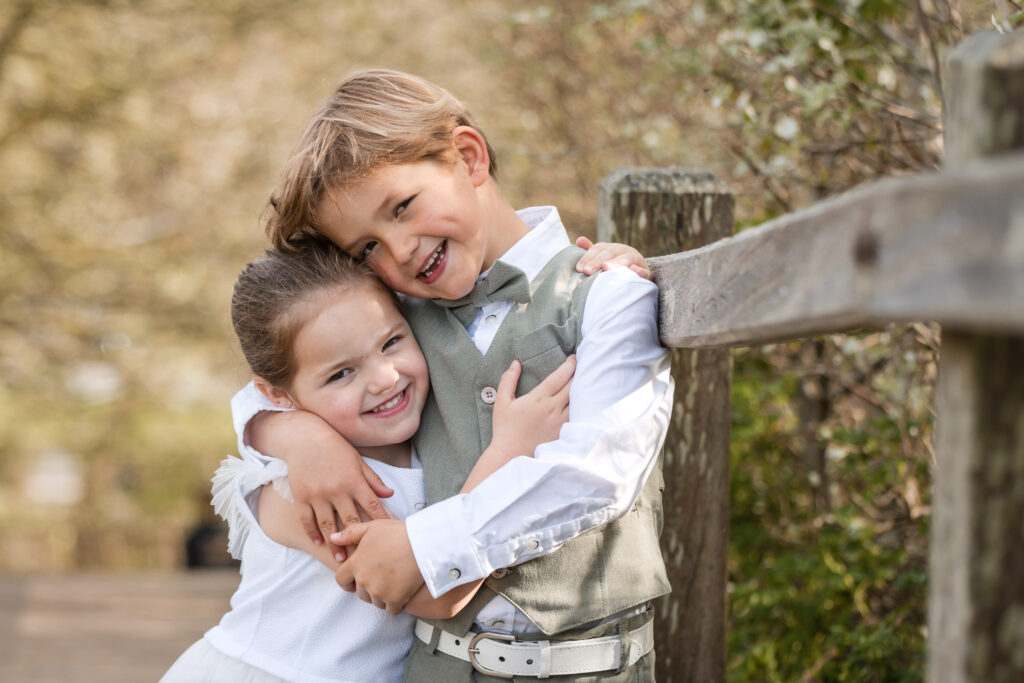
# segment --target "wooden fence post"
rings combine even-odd
[[[1024,680],[1024,336],[975,333],[943,328],[937,393],[936,461],[929,577],[929,650],[927,679],[932,682],[1017,683]],[[959,169],[975,159],[1024,147],[1024,35],[987,32],[973,35],[948,54],[945,129],[946,168]],[[1002,247],[1024,261],[1024,245],[1008,241]]]
[[[727,349],[695,351],[675,349],[673,353],[673,373],[676,383],[675,405],[663,455],[665,480],[665,524],[661,545],[674,592],[655,606],[658,681],[713,683],[725,680],[726,590],[726,566],[728,546],[729,455],[731,356]],[[631,244],[648,257],[694,249],[733,234],[733,195],[715,176],[704,170],[658,169],[620,169],[606,178],[600,185],[598,239]],[[661,315],[674,308],[666,303],[666,297],[685,297],[686,292],[661,291]]]

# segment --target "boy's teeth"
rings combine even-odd
[[[390,409],[398,405],[401,401],[404,396],[405,392],[404,390],[385,403],[371,410],[370,412],[375,413]]]
[[[430,260],[420,274],[425,277],[429,277],[433,272],[441,256],[445,242],[443,242],[437,247]]]

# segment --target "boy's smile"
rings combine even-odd
[[[317,208],[318,230],[353,256],[366,261],[385,283],[401,293],[421,298],[457,299],[469,293],[478,277],[529,229],[520,221],[510,226],[501,223],[491,209],[493,193],[498,192],[493,180],[488,174],[488,160],[483,141],[459,127],[453,135],[452,159],[427,160],[381,166],[361,181],[327,192]]]

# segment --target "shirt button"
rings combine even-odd
[[[485,320],[486,324],[490,325],[494,324],[497,320],[497,316],[493,314],[491,314],[486,316]]]
[[[505,623],[504,620],[499,619],[492,622],[491,626],[497,628],[503,627]]]
[[[483,387],[483,389],[481,392],[481,397],[484,402],[488,404],[494,404],[496,397],[496,390],[492,387]]]
[[[539,541],[535,540],[530,540],[527,544],[527,548],[532,551],[538,549],[540,544],[539,545]]]
[[[461,572],[457,568],[453,568],[448,571],[448,577],[453,580],[460,578]]]
[[[510,571],[506,568],[500,568],[495,570],[491,573],[491,577],[497,579],[501,579],[505,577]],[[493,625],[498,625],[497,623]]]

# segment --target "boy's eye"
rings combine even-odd
[[[332,375],[328,378],[328,382],[332,382],[343,378],[347,376],[352,372],[351,368],[344,368],[339,370]]]
[[[400,341],[401,337],[399,336],[394,336],[386,341],[383,346],[381,350],[386,350]]]
[[[365,244],[359,251],[358,257],[360,261],[367,259],[377,244],[377,241],[370,241]]]
[[[400,216],[406,210],[413,199],[415,195],[404,200],[395,206],[394,213],[396,218]]]

